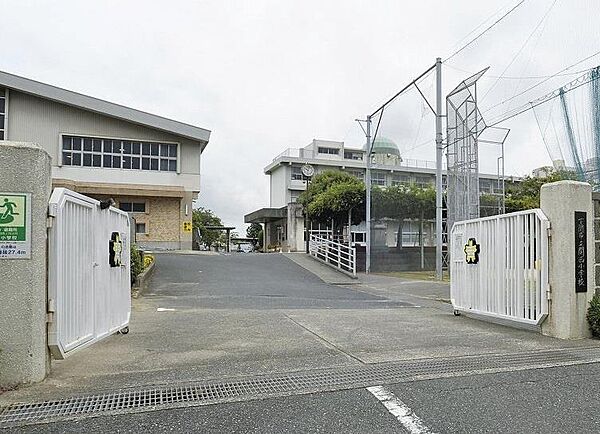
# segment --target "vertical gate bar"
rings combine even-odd
[[[533,314],[535,307],[535,295],[536,291],[537,281],[535,274],[535,214],[529,214],[530,226],[529,250],[530,260],[530,265],[529,274],[530,278],[529,291],[529,313],[528,318],[532,320],[534,316]]]
[[[541,268],[543,267],[541,250],[542,223],[536,213],[535,217],[536,225],[536,238],[535,243],[536,255],[536,281],[535,302],[534,321],[539,319],[540,311],[539,313],[541,298],[540,299],[541,291],[541,284],[542,286],[541,277]]]
[[[523,237],[525,228],[524,227],[523,216],[519,215],[517,218],[517,230],[515,234],[516,238],[517,254],[517,263],[515,269],[517,277],[517,293],[515,315],[518,317],[523,317],[523,280],[524,258],[523,250],[524,246]]]
[[[530,231],[529,224],[529,215],[524,215],[523,218],[524,227],[523,246],[523,252],[524,256],[523,267],[521,272],[523,280],[523,307],[522,318],[528,318],[529,300],[529,256],[529,235]]]
[[[511,298],[510,315],[516,315],[516,309],[517,287],[516,276],[517,258],[516,233],[518,229],[518,217],[514,216],[511,220],[512,226],[510,236],[511,234],[511,253],[512,257],[511,278],[512,282],[511,291]]]

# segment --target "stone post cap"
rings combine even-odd
[[[559,181],[543,184],[541,188],[542,190],[547,189],[552,189],[556,188],[565,187],[575,189],[582,188],[591,190],[591,186],[589,183],[585,182],[570,180],[562,180]]]

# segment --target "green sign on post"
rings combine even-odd
[[[0,193],[0,259],[29,259],[31,256],[31,196],[29,193]]]

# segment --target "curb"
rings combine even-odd
[[[143,290],[147,288],[148,283],[154,271],[156,260],[155,260],[137,277],[136,281],[132,287],[132,298],[138,298]]]

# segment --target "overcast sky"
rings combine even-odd
[[[203,127],[212,131],[210,142],[203,155],[202,182],[199,205],[213,209],[225,222],[244,231],[243,214],[268,205],[268,179],[262,168],[287,147],[303,147],[314,138],[341,140],[358,147],[365,141],[353,119],[365,116],[433,63],[438,55],[444,59],[511,8],[518,0],[398,1],[223,0],[205,1],[52,1],[0,0],[0,69]],[[552,74],[600,50],[599,2],[595,0],[527,0],[479,40],[444,64],[444,95],[472,72],[491,66],[477,89],[483,111],[541,81],[537,77]],[[434,137],[433,119],[415,93],[399,99],[382,120],[382,131],[396,141],[407,158],[433,159],[433,146],[425,142]],[[512,129],[507,142],[506,173],[522,175],[550,161],[531,111],[502,125]],[[578,76],[574,74],[560,76],[487,113],[490,118],[532,100]],[[600,63],[599,55],[564,72],[576,72]],[[432,96],[433,75],[422,82],[425,94]],[[482,24],[476,32],[464,38]]]

